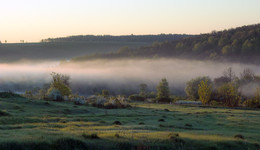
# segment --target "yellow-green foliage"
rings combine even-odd
[[[71,89],[69,87],[62,83],[58,82],[54,82],[50,85],[52,86],[48,89],[48,94],[50,90],[51,91],[54,87],[54,89],[58,89],[60,92],[62,96],[69,96],[71,93]]]
[[[54,89],[58,89],[60,92],[62,96],[69,96],[71,94],[71,90],[69,86],[69,81],[70,77],[66,75],[58,74],[60,73],[54,73],[54,72],[51,74],[52,78],[52,82],[49,90],[47,91],[49,91],[54,88]]]
[[[253,107],[260,108],[260,91],[257,87],[256,91],[255,96],[251,99],[245,101],[244,104],[245,105],[248,107]]]
[[[208,85],[208,80],[204,81],[202,80],[199,85],[198,94],[199,94],[199,98],[203,104],[208,104],[210,100],[212,91],[212,87],[209,83]]]
[[[238,106],[241,100],[241,98],[238,91],[238,87],[233,83],[227,83],[218,88],[218,94],[222,100],[224,105],[231,107]]]

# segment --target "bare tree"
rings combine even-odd
[[[227,78],[229,82],[232,82],[236,77],[236,76],[231,67],[227,68],[229,69],[224,70],[223,75],[226,79]]]

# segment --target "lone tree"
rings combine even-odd
[[[208,83],[208,80],[202,81],[204,80],[202,80],[199,85],[198,93],[199,97],[199,98],[203,104],[208,104],[211,98],[212,89],[212,85]]]
[[[166,78],[163,78],[160,82],[158,86],[157,87],[157,97],[156,97],[159,102],[170,102],[170,97],[169,99],[170,95],[168,82]]]
[[[228,69],[224,70],[223,75],[223,76],[227,78],[229,82],[232,82],[236,77],[236,76],[232,68],[230,66]]]
[[[51,73],[52,79],[52,81],[49,89],[48,90],[47,95],[51,96],[52,95],[56,95],[51,93],[54,93],[52,92],[56,93],[60,93],[62,98],[64,96],[69,96],[71,94],[70,81],[70,76],[57,73],[53,72]]]
[[[140,91],[139,95],[143,97],[146,97],[147,91],[146,92],[147,88],[147,85],[143,83],[139,85],[140,89]]]

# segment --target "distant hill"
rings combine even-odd
[[[166,41],[170,41],[186,37],[189,37],[193,35],[179,34],[160,34],[158,35],[123,35],[119,36],[105,35],[82,35],[65,37],[57,38],[51,38],[40,40],[43,42],[78,42],[97,41],[103,41],[101,42],[108,41],[127,42],[154,42],[156,41],[161,42]]]
[[[159,42],[155,43],[150,46],[142,46],[138,48],[132,48],[126,47],[121,49],[116,52],[105,54],[95,54],[79,57],[72,59],[75,61],[80,61],[92,59],[100,59],[133,58],[178,58],[197,59],[202,60],[231,61],[251,63],[260,63],[260,24],[255,24],[222,31],[215,31],[211,33],[198,35],[198,36],[187,37],[180,39],[172,41]]]
[[[160,34],[162,35],[144,35],[136,36],[132,35],[128,36],[94,36],[90,35],[82,36],[74,36],[61,38],[47,39],[43,40],[39,43],[20,43],[10,44],[0,43],[0,62],[13,62],[23,60],[53,60],[70,59],[74,57],[82,56],[87,55],[99,53],[107,53],[114,52],[123,47],[136,48],[142,46],[147,46],[157,41],[166,41],[166,40],[170,41],[175,40],[186,37],[191,36],[189,35]]]

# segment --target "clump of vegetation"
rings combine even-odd
[[[192,127],[192,125],[190,124],[185,124],[186,127]]]
[[[100,139],[100,138],[97,133],[87,134],[83,133],[82,136],[83,137],[86,139]]]
[[[117,132],[115,135],[116,138],[120,138],[119,134]]]
[[[257,87],[255,95],[252,99],[247,99],[249,100],[244,101],[244,105],[248,107],[259,108],[260,108],[260,91]]]
[[[22,98],[22,96],[14,93],[10,91],[8,92],[0,92],[0,98]]]
[[[239,139],[245,139],[243,135],[239,134],[238,134],[234,136],[234,138]]]
[[[129,100],[134,101],[145,101],[145,97],[141,96],[142,95],[133,94],[134,95],[130,95],[128,98]]]
[[[5,111],[0,110],[0,116],[10,116],[10,114]]]
[[[126,98],[125,98],[121,96],[116,96],[118,97],[110,97],[109,100],[103,97],[98,97],[92,104],[93,106],[101,108],[110,109],[118,109],[127,108],[131,107],[128,103]]]
[[[169,133],[168,137],[171,139],[175,139],[179,137],[179,134],[177,133]]]
[[[68,100],[72,101],[72,103],[73,101],[75,105],[82,105],[86,104],[86,101],[84,96],[80,96],[77,94],[73,95],[71,94],[68,98]]]
[[[157,121],[161,122],[165,122],[165,120],[164,119],[160,119]]]
[[[123,124],[119,121],[114,121],[113,124],[116,125],[121,125]]]
[[[144,125],[144,122],[140,122],[139,125]]]

